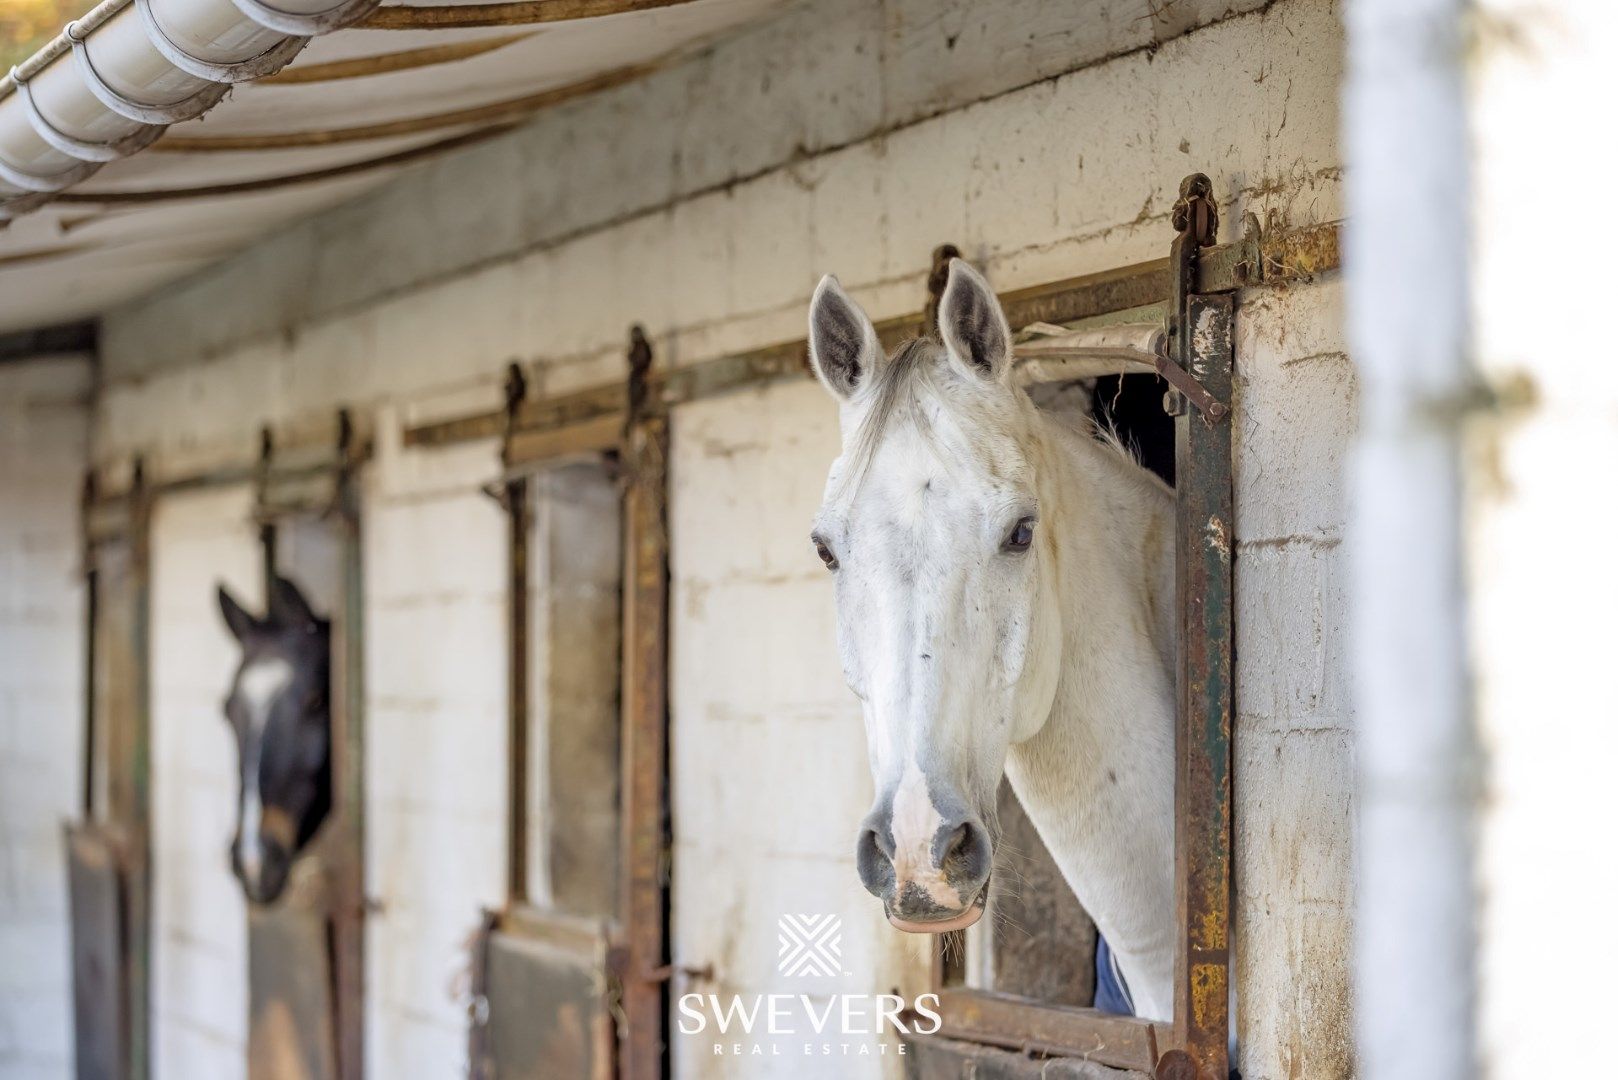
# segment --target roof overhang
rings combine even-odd
[[[784,0],[518,0],[506,3],[379,7],[371,0],[199,0],[106,0],[0,80],[0,333],[81,319],[220,258],[279,224],[360,194],[406,165],[500,135],[549,106],[631,81],[783,4]]]

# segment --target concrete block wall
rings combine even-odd
[[[1238,309],[1235,453],[1237,563],[1236,814],[1238,1023],[1242,1039],[1244,1076],[1342,1078],[1353,1073],[1350,970],[1354,757],[1352,712],[1347,689],[1346,621],[1348,600],[1341,543],[1346,520],[1344,465],[1357,411],[1355,370],[1345,351],[1341,285],[1335,281],[1246,296]]]
[[[1161,256],[1179,178],[1197,168],[1214,177],[1228,237],[1245,210],[1295,226],[1340,217],[1337,95],[1343,40],[1330,0],[1173,5],[1184,26],[1153,21],[1159,5],[822,0],[801,6],[650,80],[552,111],[514,135],[428,166],[108,317],[96,451],[109,458],[142,448],[163,462],[249,451],[257,423],[305,418],[343,402],[376,415],[381,448],[368,473],[367,573],[373,923],[368,1047],[374,1064],[460,1061],[464,1024],[447,987],[478,905],[500,898],[503,798],[502,526],[494,505],[473,492],[497,467],[491,445],[427,452],[400,448],[400,424],[496,404],[504,364],[529,363],[546,393],[621,377],[626,326],[643,322],[664,365],[801,336],[806,303],[820,272],[834,271],[877,318],[918,308],[931,247],[956,242],[1007,289]],[[673,736],[676,841],[674,950],[681,964],[714,963],[717,984],[746,990],[771,984],[777,916],[788,894],[847,913],[852,976],[870,989],[913,988],[923,963],[914,943],[886,932],[847,864],[848,843],[869,796],[856,716],[832,658],[831,596],[803,538],[835,445],[834,410],[807,382],[684,406],[675,414]],[[1332,544],[1342,525],[1337,453],[1355,408],[1332,283],[1254,296],[1243,312],[1239,405],[1240,805],[1243,1073],[1252,1078],[1347,1075],[1349,711],[1339,692],[1341,596]],[[730,1066],[677,1046],[678,1075],[723,1075]]]
[[[671,775],[675,832],[673,918],[676,968],[713,968],[714,978],[681,978],[673,992],[727,995],[809,993],[820,1005],[833,993],[925,993],[931,940],[895,934],[858,880],[853,857],[856,825],[873,798],[860,710],[843,683],[834,637],[835,619],[827,575],[806,539],[829,463],[840,447],[835,410],[819,385],[805,381],[693,404],[675,413],[671,463],[673,749]],[[803,1056],[803,1038],[743,1040],[779,1057],[715,1055],[716,1038],[676,1035],[672,1049],[675,1075],[693,1077],[781,1077],[826,1075],[824,1059]],[[834,978],[785,976],[777,969],[776,924],[781,915],[834,914],[843,920],[843,975]],[[897,1076],[899,1042],[832,1036],[836,1076]],[[871,1056],[842,1058],[844,1045],[872,1050]]]
[[[81,787],[84,667],[82,617],[84,599],[78,561],[78,495],[88,453],[93,366],[89,358],[75,355],[0,363],[0,1076],[10,1080],[54,1080],[72,1069],[72,1015],[64,822],[78,816]]]
[[[254,493],[245,485],[165,497],[155,504],[151,526],[151,783],[153,822],[153,1067],[157,1076],[245,1077],[248,1011],[246,902],[230,868],[229,849],[238,819],[239,780],[238,748],[222,710],[241,652],[222,620],[215,598],[215,585],[222,582],[251,610],[263,611],[262,555],[251,513]]]
[[[496,473],[495,448],[487,443],[431,455],[403,451],[397,443],[397,414],[383,412],[383,439],[366,487],[364,531],[365,587],[367,893],[375,900],[366,934],[366,1051],[369,1076],[461,1076],[465,1071],[470,937],[482,909],[500,906],[505,896],[506,731],[505,526],[502,511],[478,489]]]

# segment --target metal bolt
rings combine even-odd
[[[1195,1062],[1186,1051],[1177,1049],[1165,1052],[1159,1059],[1154,1072],[1155,1080],[1199,1080],[1199,1071]]]

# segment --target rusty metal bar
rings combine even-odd
[[[945,1019],[939,1035],[1032,1053],[1080,1056],[1109,1067],[1151,1072],[1160,1047],[1168,1045],[1170,1034],[1166,1024],[1102,1013],[1089,1008],[1054,1005],[1024,998],[978,990],[946,989],[941,991],[939,1012]]]
[[[623,724],[623,867],[621,914],[624,936],[621,965],[623,1029],[619,1033],[619,1076],[624,1080],[659,1080],[663,1074],[668,986],[656,973],[667,965],[667,902],[669,831],[667,782],[669,541],[667,515],[668,419],[652,392],[650,344],[639,326],[632,329],[623,445],[625,557],[622,694]]]
[[[250,468],[235,464],[167,479],[158,489],[164,493],[239,482],[253,483],[266,601],[281,570],[280,528],[288,518],[321,520],[336,532],[339,588],[331,613],[330,755],[332,808],[320,856],[326,885],[320,905],[303,916],[317,921],[318,935],[284,905],[275,912],[254,912],[249,933],[253,987],[269,984],[298,997],[287,1004],[302,1018],[303,1050],[323,1064],[315,1075],[327,1075],[332,1068],[341,1080],[359,1080],[363,1075],[364,928],[364,746],[362,506],[358,472],[370,450],[346,409],[340,409],[321,439],[278,440],[267,426],[260,431],[258,456]],[[250,1022],[250,1072],[264,1066],[260,1039],[275,1040],[278,1034],[258,1030],[258,1014]],[[307,955],[287,956],[290,942],[319,951],[320,976],[298,971],[318,962]],[[304,1023],[313,1014],[323,1015],[330,1025]]]
[[[528,819],[529,777],[530,660],[529,637],[531,626],[529,567],[532,515],[528,477],[508,475],[502,494],[507,517],[508,551],[507,613],[508,617],[508,841],[506,875],[508,908],[528,903],[529,843]],[[510,364],[505,387],[507,434],[501,457],[509,473],[512,429],[527,388],[520,364]]]
[[[96,483],[94,473],[86,471],[81,494],[81,562],[84,586],[84,694],[81,811],[81,819],[86,822],[93,820],[95,813],[96,748],[98,739],[97,710],[98,704],[96,671],[98,659],[97,642],[98,612],[98,573],[94,558],[94,546],[87,526],[89,509],[95,502]]]
[[[1228,1071],[1229,903],[1231,884],[1231,747],[1233,624],[1233,495],[1230,420],[1183,411],[1176,421],[1177,554],[1176,559],[1178,626],[1175,818],[1177,940],[1173,1047],[1157,1062],[1157,1080],[1225,1080]],[[1178,267],[1170,316],[1170,342],[1176,359],[1211,395],[1228,400],[1232,387],[1235,297],[1196,293],[1198,258],[1216,229],[1209,180],[1198,173],[1183,182],[1170,261]]]
[[[1308,279],[1339,267],[1339,223],[1263,232],[1254,216],[1248,215],[1240,240],[1203,249],[1197,262],[1195,292],[1218,293]],[[1037,323],[1063,324],[1161,303],[1171,296],[1173,275],[1165,258],[1000,294],[1009,322],[1014,330]],[[809,375],[805,341],[799,338],[653,375],[649,391],[664,408],[776,379]],[[522,432],[552,431],[622,412],[622,387],[616,382],[526,404],[518,425]],[[439,446],[502,435],[504,412],[495,409],[406,428],[403,441],[406,446]],[[880,321],[875,325],[884,344],[891,346],[924,330],[923,312]]]
[[[126,1080],[143,1080],[150,1075],[151,899],[150,793],[149,556],[150,496],[138,458],[128,488],[118,500],[101,500],[93,475],[86,478],[82,502],[82,541],[87,588],[86,739],[84,750],[84,822],[69,827],[69,865],[74,921],[76,1053],[90,1073]],[[125,552],[122,574],[105,574],[100,563],[116,548]],[[118,634],[102,642],[103,625],[113,611],[119,613]]]
[[[253,455],[205,468],[153,476],[150,469],[146,470],[143,490],[147,498],[155,500],[169,494],[249,483],[259,486],[260,491],[284,481],[323,475],[336,476],[354,464],[366,461],[374,449],[368,435],[350,418],[350,447],[341,449],[341,431],[335,439],[330,428],[316,437],[303,430],[297,439],[284,435],[273,440],[277,451],[267,467],[263,460],[263,434]],[[90,543],[100,542],[108,533],[121,533],[133,492],[126,486],[121,489],[100,484],[98,467],[91,470],[98,478],[92,502],[88,505]],[[298,463],[289,467],[277,458],[298,458]],[[111,519],[108,524],[99,520],[104,517]],[[276,506],[277,513],[286,509]]]
[[[128,720],[131,725],[129,804],[114,809],[128,829],[126,893],[130,965],[129,986],[130,1080],[147,1080],[152,1074],[152,916],[150,652],[150,497],[144,485],[144,466],[138,459],[134,467],[131,499],[130,578],[132,618],[131,671],[134,678]]]
[[[362,497],[359,471],[366,459],[366,448],[345,408],[339,412],[337,446],[341,462],[334,518],[341,532],[342,604],[333,614],[332,715],[333,823],[342,833],[331,914],[334,1021],[337,1045],[338,1075],[345,1080],[364,1078],[365,912],[365,770],[364,603]]]
[[[1154,366],[1157,374],[1182,395],[1208,419],[1216,421],[1225,417],[1229,411],[1228,405],[1214,396],[1200,381],[1169,357],[1159,355],[1154,358]]]
[[[260,456],[255,495],[259,508],[259,537],[262,559],[262,585],[264,602],[267,607],[274,590],[274,581],[277,569],[277,524],[263,510],[269,485],[269,473],[273,466],[274,452],[273,434],[267,424],[260,432]]]

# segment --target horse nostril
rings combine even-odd
[[[885,843],[884,839],[874,828],[865,828],[861,833],[857,842],[856,855],[857,870],[864,887],[876,897],[885,898],[891,894],[894,888],[895,876],[891,856],[891,846]]]
[[[957,826],[935,850],[938,854],[938,864],[950,881],[977,882],[987,878],[992,865],[992,849],[986,830],[975,822],[968,819]]]

